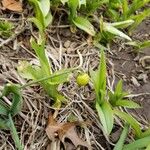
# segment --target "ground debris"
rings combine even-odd
[[[68,148],[68,143],[66,143],[65,139],[69,139],[75,147],[78,147],[79,145],[87,148],[90,149],[90,147],[86,141],[84,141],[80,138],[79,137],[75,129],[77,125],[78,126],[82,126],[86,124],[85,122],[76,121],[74,122],[70,122],[60,123],[56,122],[56,121],[51,114],[49,117],[48,125],[46,129],[46,131],[47,135],[52,142],[52,144],[56,143],[56,139],[57,140],[59,139],[63,144],[66,150],[67,146]],[[71,147],[70,145],[69,143],[69,147]],[[50,145],[49,147],[51,147]]]
[[[20,1],[12,0],[2,0],[2,4],[4,8],[5,9],[6,9],[17,12],[22,12],[23,11],[22,7],[22,3]]]

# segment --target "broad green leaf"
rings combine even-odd
[[[126,20],[124,21],[112,23],[109,24],[112,26],[118,28],[125,28],[129,26],[134,23],[134,20]]]
[[[99,95],[100,93],[99,97],[100,96],[99,100],[99,104],[103,103],[106,92],[106,78],[107,74],[106,65],[106,59],[104,51],[102,49],[101,53],[100,64],[98,71],[98,76],[97,74],[98,80],[97,78],[98,85]]]
[[[96,35],[95,34],[94,28],[93,25],[89,22],[90,21],[85,18],[81,17],[77,17],[73,19],[73,23],[79,28],[83,30],[92,36]]]
[[[118,106],[120,106],[130,108],[141,108],[140,105],[132,101],[128,100],[120,100],[116,101],[115,105]]]
[[[99,69],[96,71],[94,71],[90,70],[90,73],[92,80],[94,84],[94,88],[96,93],[97,100],[99,104],[102,104],[105,98],[106,90],[106,76],[107,72],[106,67],[106,60],[104,51],[102,49],[100,62]]]
[[[37,0],[37,2],[39,6],[39,7],[41,10],[44,17],[46,17],[48,14],[50,10],[50,0]]]
[[[38,44],[37,44],[33,38],[31,38],[31,46],[34,50],[36,54],[37,55],[40,62],[41,68],[42,72],[43,70],[43,75],[45,76],[49,76],[51,73],[50,63],[49,62],[47,54],[46,56],[45,47],[45,42],[43,39],[42,43]]]
[[[66,82],[70,81],[69,80],[69,76],[72,71],[71,69],[63,69],[62,70],[54,72],[53,75],[55,76],[56,74],[56,77],[54,77],[50,80],[50,84],[53,84],[51,85],[56,84],[60,84]],[[70,72],[68,71],[70,70]],[[66,72],[68,73],[65,73]]]
[[[148,136],[150,136],[150,127],[147,127],[149,128],[142,132],[142,133],[140,137],[142,138]]]
[[[44,31],[44,29],[42,23],[40,22],[41,21],[36,18],[34,16],[33,18],[29,18],[29,21],[33,22],[37,28],[38,28],[41,33],[45,32]]]
[[[142,148],[146,148],[150,143],[150,136],[149,136],[142,138],[135,141],[131,143],[124,146],[123,149],[124,150],[137,150]]]
[[[96,71],[90,70],[90,74],[94,87],[96,94],[97,97],[99,97],[99,84],[98,80],[99,82],[98,70]]]
[[[118,80],[120,81],[118,82],[116,87],[115,90],[116,95],[118,93],[119,94],[123,92],[122,90],[123,86],[123,84],[122,80]]]
[[[114,109],[114,114],[115,114],[120,118],[127,122],[127,123],[131,125],[131,126],[134,130],[137,137],[140,137],[141,135],[141,131],[140,126],[138,121],[130,115],[124,112],[122,112],[116,109]]]
[[[132,39],[130,37],[119,30],[111,25],[112,24],[106,23],[104,23],[103,28],[103,30],[108,32],[114,35],[119,36],[130,41],[132,41]]]
[[[137,42],[135,41],[131,42],[127,42],[126,45],[134,46],[136,50],[139,50],[150,47],[150,40],[146,40],[142,42]]]
[[[19,64],[17,68],[18,72],[20,75],[20,76],[24,78],[29,79],[35,80],[43,77],[43,75],[41,74],[43,74],[40,68],[41,67],[35,66],[34,66],[30,64],[26,61],[23,61],[19,62]]]
[[[68,6],[70,10],[70,16],[71,18],[69,19],[73,20],[76,16],[77,18],[77,8],[79,5],[79,1],[77,0],[68,0]]]
[[[42,27],[45,28],[44,17],[44,16],[41,9],[40,9],[39,5],[39,1],[37,0],[27,0],[33,5],[34,9],[35,15],[38,21],[39,19],[40,23],[44,26]]]
[[[123,0],[122,4],[123,14],[123,19],[125,20],[127,18],[127,14],[129,10],[129,5],[128,7],[129,3],[128,5],[128,0]]]
[[[129,125],[127,124],[125,125],[120,137],[113,150],[122,150],[123,148],[124,143],[127,137],[129,129]]]
[[[96,101],[96,109],[98,113],[99,117],[104,129],[104,131],[108,136],[111,132],[113,127],[114,122],[113,113],[112,109],[110,105],[107,101],[104,101],[103,104],[99,105],[98,101],[97,103]]]
[[[145,150],[150,150],[150,143],[146,148]]]
[[[51,13],[49,11],[49,13],[45,18],[45,25],[46,27],[50,24],[52,23],[53,17]]]

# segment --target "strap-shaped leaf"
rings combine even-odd
[[[24,149],[22,144],[21,143],[19,139],[18,134],[15,127],[14,122],[13,122],[11,114],[9,114],[9,118],[10,128],[11,134],[14,141],[17,149],[19,150],[23,150]]]
[[[45,40],[41,41],[43,42],[39,44],[37,43],[36,43],[35,39],[31,38],[31,46],[34,50],[36,52],[36,56],[37,55],[40,62],[41,68],[43,73],[41,73],[45,76],[49,76],[51,74],[51,70],[50,65],[48,58],[46,54],[45,47]]]
[[[125,28],[129,26],[134,23],[134,20],[126,20],[124,21],[112,23],[109,24],[113,26],[113,27],[120,28]]]
[[[124,150],[136,150],[141,149],[147,147],[150,143],[150,136],[149,136],[142,138],[135,141],[131,143],[124,146],[123,149]]]
[[[68,6],[70,10],[70,16],[71,18],[69,19],[75,19],[73,18],[77,16],[77,8],[79,5],[79,1],[77,0],[68,0]]]
[[[96,109],[98,113],[100,119],[104,129],[104,131],[108,136],[111,132],[113,127],[114,121],[113,115],[113,111],[110,105],[107,101],[104,101],[102,105],[98,105],[100,104],[97,102],[96,103]]]
[[[131,126],[134,130],[137,137],[140,137],[142,133],[140,127],[139,122],[134,118],[130,115],[124,112],[122,112],[116,109],[114,109],[114,114],[118,116],[120,118],[127,122],[127,123],[131,125]]]
[[[44,17],[46,17],[48,14],[50,10],[50,0],[36,0],[39,6],[40,10],[41,10]]]
[[[89,22],[90,21],[85,18],[81,17],[77,17],[73,19],[73,23],[79,28],[83,30],[92,36],[94,36],[96,34],[94,28],[94,26]]]
[[[39,6],[38,1],[39,0],[27,0],[33,5],[34,9],[36,18],[40,21],[43,26],[43,31],[45,27],[44,19],[44,16]]]
[[[123,148],[124,143],[128,134],[129,129],[129,125],[127,123],[124,127],[124,128],[118,141],[113,150],[122,150]]]
[[[132,39],[127,35],[113,26],[112,25],[108,23],[104,23],[103,28],[103,30],[108,32],[114,35],[119,36],[130,41],[132,41]]]
[[[141,108],[140,105],[133,101],[129,100],[118,100],[117,102],[116,100],[115,106],[120,106],[130,108]]]

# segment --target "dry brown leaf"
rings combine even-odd
[[[64,145],[65,147],[65,140],[66,138],[70,140],[76,148],[78,145],[83,146],[88,148],[88,146],[87,142],[86,142],[79,138],[75,129],[76,126],[79,125],[83,124],[83,121],[82,123],[78,121],[72,122],[61,123],[57,123],[51,115],[49,117],[48,127],[47,125],[46,132],[50,140],[53,141],[58,137],[59,139]]]
[[[12,11],[18,12],[22,12],[23,11],[22,7],[22,3],[20,1],[12,0],[2,0],[2,4],[4,8]]]

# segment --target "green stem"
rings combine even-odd
[[[35,81],[32,81],[26,84],[21,86],[20,88],[22,88],[22,89],[37,83],[39,82],[43,82],[43,81],[57,77],[71,72],[72,71],[76,70],[78,68],[73,68],[71,69],[70,69],[61,73],[57,74],[53,74],[47,77],[42,78]]]
[[[12,119],[11,114],[9,114],[10,128],[13,140],[14,140],[16,148],[19,150],[23,150],[23,146],[20,142],[16,129],[14,123]]]

